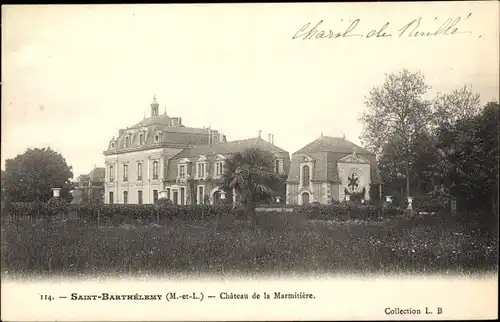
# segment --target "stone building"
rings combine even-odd
[[[155,97],[150,105],[151,111],[151,116],[130,127],[119,130],[118,137],[110,139],[107,150],[103,152],[105,156],[105,203],[129,203],[133,204],[152,203],[159,197],[162,191],[177,204],[193,204],[198,203],[207,196],[210,202],[216,202],[220,195],[214,191],[221,173],[224,169],[225,160],[232,154],[253,146],[269,150],[276,154],[280,171],[288,171],[289,157],[287,152],[260,138],[230,142],[218,131],[207,128],[185,127],[180,117],[170,117],[166,112],[159,114],[159,105]]]
[[[370,189],[379,189],[381,182],[377,169],[376,155],[343,138],[331,137],[321,135],[318,139],[299,150],[292,155],[291,165],[286,185],[286,204],[306,204],[312,202],[318,202],[322,204],[327,204],[334,200],[345,200],[346,194],[360,193],[364,192],[364,200],[370,200]]]
[[[105,168],[99,167],[94,166],[94,168],[89,174],[85,175],[80,175],[77,179],[76,186],[72,192],[73,200],[72,198],[72,203],[89,203],[96,204],[103,203],[104,199],[104,192]]]

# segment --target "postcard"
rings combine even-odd
[[[57,5],[8,5],[2,7],[1,317],[3,321],[326,320],[437,320],[498,319],[499,3],[495,1],[437,2]]]

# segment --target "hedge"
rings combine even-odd
[[[186,220],[209,220],[230,214],[237,219],[247,219],[247,212],[243,209],[232,210],[232,205],[177,205],[161,200],[155,204],[145,204],[141,205],[133,204],[104,204],[98,205],[86,204],[74,205],[53,201],[46,203],[39,202],[25,203],[2,203],[2,218],[8,217],[12,219],[29,217],[33,219],[40,218],[52,218],[58,215],[68,216],[75,216],[84,223],[114,224],[112,225],[150,223],[155,222],[160,224],[179,218]],[[299,215],[304,218],[315,220],[336,220],[340,221],[352,219],[371,220],[376,220],[381,217],[390,218],[401,216],[404,212],[399,208],[386,204],[383,210],[371,204],[336,203],[328,205],[314,204],[293,207],[293,213],[287,213],[287,216]]]
[[[403,215],[403,211],[397,207],[391,206],[386,206],[383,211],[379,208],[373,205],[369,204],[343,203],[335,203],[337,204],[324,205],[318,204],[312,205],[296,206],[294,209],[294,213],[304,215],[309,219],[324,220],[344,220],[353,219],[374,220],[381,217],[390,218]]]

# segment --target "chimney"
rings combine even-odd
[[[272,134],[268,134],[268,142],[271,143],[272,141]]]
[[[259,133],[258,137],[261,138],[262,131],[260,129],[259,132],[257,133]]]
[[[275,145],[274,144],[274,134],[271,134],[271,144]]]

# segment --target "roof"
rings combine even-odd
[[[359,154],[374,154],[369,151],[349,141],[344,138],[325,136],[321,136],[321,137],[302,148],[294,153],[297,154],[307,153],[324,152],[351,153],[354,151]]]
[[[161,115],[155,116],[152,116],[141,121],[137,123],[130,127],[131,128],[137,128],[144,127],[152,125],[157,125],[170,126],[172,118],[165,114]],[[179,125],[175,127],[184,127],[183,125]]]
[[[97,182],[104,181],[105,175],[105,168],[101,167],[96,167],[90,172],[88,176],[90,177],[91,182]]]
[[[187,158],[195,156],[203,155],[216,154],[229,154],[241,152],[249,148],[255,148],[257,147],[268,151],[277,152],[288,153],[288,152],[266,141],[259,137],[242,140],[239,140],[216,144],[210,145],[202,145],[189,148],[183,150],[174,156],[172,159]]]

